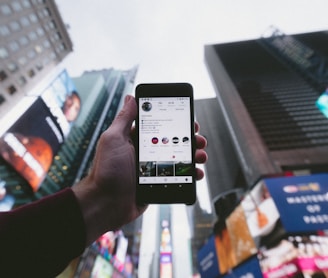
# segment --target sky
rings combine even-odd
[[[193,85],[196,99],[214,97],[215,95],[204,61],[204,45],[260,38],[272,25],[288,34],[328,30],[328,23],[327,16],[328,0],[276,0],[272,1],[262,0],[134,0],[82,0],[76,1],[56,0],[59,9],[64,21],[69,27],[69,31],[74,47],[74,52],[67,57],[62,64],[72,77],[81,75],[84,70],[94,70],[111,67],[124,70],[139,65],[136,83],[153,82],[188,82]]]

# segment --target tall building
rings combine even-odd
[[[78,117],[70,129],[69,133],[54,155],[50,166],[42,182],[36,189],[31,188],[31,183],[26,180],[23,175],[2,157],[0,155],[0,187],[5,189],[7,197],[11,197],[14,200],[12,206],[16,207],[53,193],[59,190],[72,185],[83,177],[88,169],[93,158],[97,141],[102,132],[108,128],[122,104],[124,95],[131,93],[137,69],[137,67],[127,71],[110,69],[99,71],[86,72],[81,76],[77,78],[73,78],[74,87],[81,101],[81,108]],[[41,98],[49,92],[59,93],[63,87],[69,83],[69,78],[65,70],[41,93]],[[36,114],[40,114],[39,109]],[[39,101],[39,97],[35,102]]]
[[[327,227],[327,221],[321,221],[321,215],[326,214],[325,205],[327,200],[319,201],[314,197],[313,203],[304,201],[309,196],[327,195],[328,149],[328,32],[321,32],[287,35],[276,29],[271,29],[269,33],[259,39],[205,46],[205,60],[216,91],[216,98],[197,100],[195,107],[196,117],[201,126],[201,132],[208,140],[207,150],[209,157],[206,168],[211,200],[216,213],[216,219],[212,229],[212,234],[204,245],[198,248],[198,269],[203,277],[301,277],[306,267],[299,265],[293,270],[287,268],[293,266],[292,259],[277,263],[275,256],[279,253],[279,257],[289,257],[292,252],[288,248],[282,247],[285,243],[295,249],[297,260],[304,257],[302,250],[303,243],[300,239],[309,242],[305,234],[324,235],[318,240],[327,239],[323,232]],[[317,212],[307,210],[310,203],[318,206]],[[321,275],[323,268],[319,267],[315,275]],[[298,245],[290,235],[294,235],[300,241]],[[307,216],[315,221],[309,222]],[[297,226],[293,219],[299,220]],[[314,241],[315,246],[321,245]]]
[[[34,87],[62,61],[72,50],[72,43],[67,32],[66,27],[60,15],[54,0],[17,0],[13,1],[9,0],[3,0],[0,4],[0,117],[2,117],[26,94]]]
[[[203,100],[196,102],[196,116],[202,127],[202,133],[208,138],[209,160],[207,166],[212,202],[221,192],[238,187],[249,187],[262,177],[275,175],[323,172],[328,170],[328,118],[316,107],[316,102],[328,84],[328,32],[318,32],[290,35],[286,35],[276,29],[272,29],[269,34],[259,39],[205,46],[205,60],[216,91],[217,98],[210,100]]]

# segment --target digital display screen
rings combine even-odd
[[[328,87],[325,92],[317,99],[316,104],[316,105],[321,112],[328,118]]]
[[[188,97],[152,97],[148,98],[139,98],[139,184],[161,184],[192,183],[192,166],[191,113],[191,99]]]

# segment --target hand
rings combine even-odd
[[[108,230],[115,230],[137,218],[145,211],[146,206],[140,207],[136,205],[135,197],[136,179],[135,169],[136,171],[135,151],[132,136],[132,124],[136,117],[137,113],[137,107],[135,99],[131,96],[126,96],[124,106],[111,125],[101,136],[99,140],[93,165],[87,177],[72,188],[80,204],[86,225],[87,235],[87,245],[91,243]],[[197,148],[195,156],[196,163],[205,163],[207,159],[207,154],[203,149],[206,145],[206,139],[200,135],[196,135],[196,142]],[[196,178],[200,179],[205,175],[201,169],[197,169]],[[196,123],[196,133],[199,129],[199,125]]]

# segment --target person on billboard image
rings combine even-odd
[[[64,70],[49,84],[41,94],[41,97],[49,108],[51,112],[57,119],[57,121],[66,139],[71,129],[72,124],[76,121],[81,109],[81,100],[79,96],[74,83],[65,70]]]
[[[138,206],[136,202],[136,178],[135,143],[133,139],[133,130],[132,125],[137,115],[137,104],[135,98],[129,95],[125,99],[123,107],[109,128],[103,133],[99,139],[92,165],[85,177],[74,185],[42,199],[7,212],[0,212],[0,277],[55,277],[62,272],[69,263],[84,252],[85,248],[97,240],[100,236],[109,231],[117,231],[124,225],[136,219],[146,210],[147,206]],[[195,134],[195,163],[203,163],[207,162],[207,154],[204,149],[207,142],[203,136]],[[201,179],[205,176],[203,170],[196,168],[195,176],[197,180]],[[199,131],[199,125],[195,124],[195,131]]]
[[[66,118],[69,123],[74,122],[77,118],[79,114],[81,107],[81,100],[77,92],[75,91],[74,91],[69,95],[67,95],[64,104],[63,102],[62,110]]]

